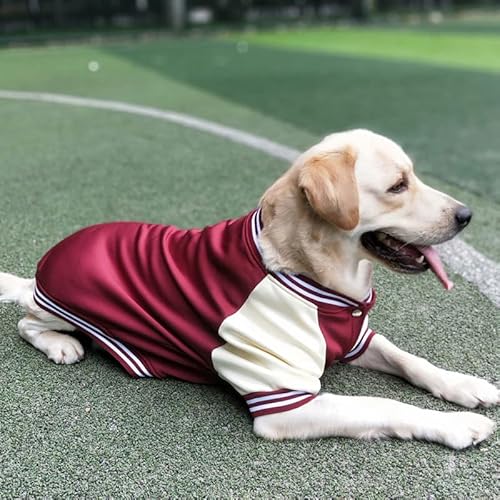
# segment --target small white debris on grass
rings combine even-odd
[[[243,40],[240,40],[236,45],[236,49],[239,54],[247,53],[249,49],[249,46],[247,42]]]
[[[100,68],[100,66],[98,62],[96,61],[91,61],[88,63],[88,67],[89,71],[93,72],[97,72]]]
[[[456,458],[453,454],[449,456],[447,467],[446,466],[447,473],[451,474],[455,472],[457,466],[456,459]]]
[[[432,11],[429,16],[429,21],[433,24],[440,24],[444,19],[442,12],[438,11]]]

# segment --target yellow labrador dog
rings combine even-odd
[[[300,156],[291,168],[264,193],[259,208],[245,216],[199,230],[182,230],[169,226],[134,223],[110,223],[83,229],[57,245],[40,261],[35,279],[24,279],[0,273],[0,301],[21,304],[27,314],[19,323],[20,335],[55,362],[71,364],[84,358],[81,342],[63,331],[82,330],[112,355],[133,376],[176,377],[193,382],[228,381],[245,400],[254,419],[255,434],[273,439],[343,436],[358,438],[392,437],[433,441],[458,449],[479,443],[492,435],[495,425],[489,418],[470,412],[442,412],[422,409],[383,398],[342,396],[320,392],[320,379],[326,366],[337,360],[399,376],[439,397],[469,408],[499,404],[499,391],[494,385],[478,378],[437,368],[425,360],[402,351],[368,327],[367,314],[376,299],[372,286],[372,266],[376,261],[402,273],[420,273],[430,268],[447,290],[453,287],[432,245],[451,239],[470,222],[472,214],[467,207],[450,197],[425,185],[414,173],[412,162],[397,144],[365,129],[332,134]]]

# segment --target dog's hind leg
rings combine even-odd
[[[32,314],[28,314],[18,322],[18,327],[20,336],[36,348],[44,353],[49,359],[58,364],[72,364],[81,360],[84,356],[84,350],[79,340],[69,335],[55,330],[75,330],[72,326],[54,316],[50,319],[40,319]]]
[[[25,310],[26,316],[19,321],[18,326],[20,336],[39,350],[46,354],[48,358],[58,364],[70,364],[80,361],[84,355],[84,350],[79,340],[67,334],[61,333],[61,331],[74,331],[75,329],[72,325],[40,308],[35,302],[33,296],[35,280],[22,278],[6,273],[0,273],[0,302],[18,304]]]
[[[24,307],[28,305],[26,301],[32,298],[33,293],[34,279],[27,279],[6,273],[0,273],[0,303],[15,303]]]

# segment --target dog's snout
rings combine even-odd
[[[469,223],[472,217],[472,212],[469,208],[465,206],[460,206],[455,213],[455,219],[458,225],[461,229],[467,226]]]

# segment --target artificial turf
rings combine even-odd
[[[358,127],[371,128],[396,139],[416,157],[419,172],[427,172],[478,193],[487,194],[500,203],[500,180],[497,166],[500,161],[500,151],[497,139],[497,125],[500,121],[500,106],[495,105],[498,100],[499,76],[475,71],[467,71],[406,62],[380,61],[375,59],[332,55],[253,45],[250,34],[248,52],[238,52],[238,42],[202,43],[190,40],[134,45],[119,45],[108,47],[110,53],[167,77],[272,117],[321,137],[332,131]]]
[[[500,38],[497,33],[470,33],[417,31],[406,29],[372,29],[348,27],[332,28],[324,28],[292,30],[280,30],[272,32],[260,32],[245,34],[242,38],[249,42],[261,43],[267,45],[338,54],[369,56],[377,58],[403,60],[454,67],[470,68],[498,73],[500,69]]]
[[[238,51],[238,42],[211,42],[194,40],[170,41],[140,44],[139,46],[125,44],[106,46],[107,52],[164,77],[233,104],[259,113],[258,121],[237,122],[238,127],[268,136],[280,142],[302,149],[316,142],[325,135],[333,131],[359,127],[370,128],[393,138],[404,146],[415,161],[417,172],[426,175],[430,182],[438,180],[443,189],[459,199],[467,192],[467,200],[481,219],[463,238],[494,259],[500,259],[500,233],[493,228],[500,227],[500,177],[497,172],[500,161],[500,146],[497,139],[497,128],[500,121],[500,106],[495,106],[500,78],[496,75],[403,62],[385,61],[294,51],[250,45],[247,52]],[[234,121],[212,110],[208,117],[233,125]],[[274,129],[277,118],[280,124],[270,135],[265,124],[272,116]],[[173,103],[174,109],[186,110],[190,103]]]
[[[20,339],[14,330],[20,311],[4,305],[0,309],[0,497],[143,497],[178,496],[412,498],[493,498],[500,495],[496,476],[499,457],[498,434],[479,448],[458,453],[434,444],[392,441],[370,442],[336,439],[301,442],[268,443],[252,436],[251,422],[241,401],[225,388],[192,385],[173,380],[133,380],[102,353],[92,353],[79,366],[56,366]],[[257,133],[301,149],[328,131],[362,124],[395,134],[425,166],[428,179],[476,203],[477,217],[469,232],[472,244],[494,257],[498,242],[498,206],[494,200],[496,171],[476,159],[480,153],[477,108],[484,112],[482,134],[492,138],[499,111],[487,105],[499,76],[392,62],[383,63],[384,78],[362,84],[360,76],[372,67],[369,60],[296,52],[289,58],[276,48],[252,48],[242,55],[232,42],[168,39],[136,45],[86,46],[0,52],[0,88],[48,91],[117,99],[188,112]],[[261,193],[288,165],[262,154],[209,135],[141,117],[37,103],[0,101],[0,208],[2,215],[1,270],[31,276],[42,253],[63,236],[84,225],[104,220],[137,219],[191,226],[241,214],[255,206]],[[371,325],[401,347],[443,366],[492,379],[498,374],[498,310],[471,285],[455,276],[456,290],[446,294],[431,274],[408,279],[379,269],[377,273],[378,304],[371,316]],[[323,379],[323,389],[342,394],[384,396],[425,407],[451,411],[459,409],[395,378],[344,366],[334,366]],[[458,76],[481,87],[479,96],[464,83],[453,89],[463,104],[460,113],[445,99],[444,82],[454,82]],[[409,105],[397,85],[407,84],[423,70],[428,90],[419,94],[417,83],[408,91]],[[86,69],[89,60],[99,60],[102,70],[93,74]],[[481,178],[462,176],[469,164],[474,164]],[[461,154],[454,155],[454,134],[460,134]],[[499,154],[497,142],[489,144],[489,159]],[[498,420],[498,409],[477,410]],[[453,131],[430,120],[434,114]],[[355,120],[350,112],[360,101]],[[395,84],[388,91],[391,71]]]
[[[273,140],[302,150],[332,131],[356,127],[371,128],[392,137],[404,146],[413,158],[418,172],[457,198],[469,203],[475,211],[474,223],[462,237],[490,257],[500,260],[500,210],[500,178],[497,174],[500,160],[500,147],[497,140],[497,125],[500,121],[500,107],[496,106],[499,77],[495,75],[417,64],[288,51],[250,45],[248,52],[238,52],[238,42],[201,39],[167,39],[152,42],[7,50],[0,52],[0,88],[8,89],[48,91],[119,100],[190,113],[267,137]],[[87,69],[88,61],[99,61],[100,71],[93,73]]]

